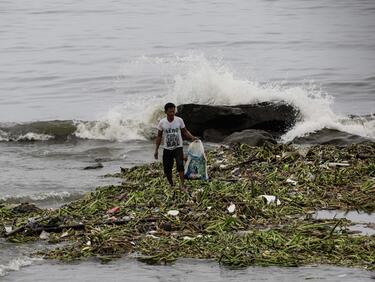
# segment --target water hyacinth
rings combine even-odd
[[[20,243],[39,239],[40,235],[51,243],[66,242],[61,246],[35,254],[48,258],[66,261],[96,257],[104,262],[126,254],[130,254],[147,263],[170,263],[179,258],[192,258],[213,259],[223,264],[236,266],[263,265],[295,266],[320,263],[375,269],[375,236],[367,236],[353,233],[349,228],[356,223],[345,219],[316,219],[312,215],[320,209],[358,210],[370,213],[375,211],[375,143],[343,147],[315,146],[302,150],[286,145],[266,145],[262,147],[250,147],[246,145],[237,145],[233,147],[221,147],[207,153],[210,181],[196,180],[187,182],[188,192],[180,191],[178,187],[170,188],[163,176],[161,164],[156,163],[125,169],[115,175],[123,181],[120,185],[101,187],[79,199],[54,210],[36,209],[29,206],[29,210],[0,203],[0,236],[6,237],[8,241]]]

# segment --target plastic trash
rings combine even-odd
[[[67,232],[62,233],[60,237],[60,238],[64,238],[69,236],[69,232],[65,231]]]
[[[281,202],[276,196],[272,195],[262,195],[258,196],[258,198],[262,198],[265,199],[267,204],[271,204],[275,203],[276,205],[280,205],[281,203]]]
[[[185,178],[190,179],[201,179],[206,180],[208,179],[207,168],[207,160],[205,154],[203,145],[201,141],[199,140],[195,140],[189,145],[188,149],[188,153],[187,162],[185,163],[184,174]]]
[[[167,214],[173,216],[177,216],[179,213],[179,211],[177,210],[171,210],[167,212]]]
[[[234,212],[236,208],[236,206],[232,203],[233,204],[229,205],[227,209],[229,213],[234,213]]]
[[[342,163],[335,162],[332,162],[328,163],[328,166],[331,167],[346,167],[350,166],[349,163],[344,162]]]
[[[50,234],[47,232],[43,230],[40,235],[39,237],[40,239],[45,240],[49,239]]]
[[[231,174],[235,176],[239,176],[240,174],[240,168],[236,168],[232,170],[231,173]]]
[[[297,185],[298,182],[289,178],[286,180],[286,183],[289,183],[293,185],[293,186]]]
[[[107,214],[112,214],[116,213],[120,211],[120,207],[114,207],[110,209],[107,211]]]

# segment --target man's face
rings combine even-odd
[[[168,108],[166,112],[167,117],[168,119],[172,119],[174,118],[176,109],[173,107],[172,108]]]

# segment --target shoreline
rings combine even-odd
[[[0,208],[2,222],[9,225],[11,218],[16,218],[14,228],[23,226],[31,216],[42,218],[32,229],[28,226],[7,239],[11,242],[22,242],[40,240],[41,230],[50,230],[44,239],[52,243],[67,242],[64,248],[37,253],[45,257],[66,261],[96,257],[104,262],[126,254],[139,253],[138,259],[150,263],[168,263],[180,258],[198,258],[213,259],[223,264],[235,266],[268,265],[299,266],[318,262],[344,266],[354,266],[374,270],[374,257],[375,236],[352,235],[348,228],[352,223],[344,219],[323,220],[310,218],[313,211],[330,208],[341,210],[359,209],[374,212],[375,208],[373,191],[375,187],[374,168],[375,143],[342,147],[316,146],[305,149],[296,149],[286,145],[255,147],[242,145],[229,148],[221,147],[208,152],[210,181],[188,181],[189,194],[170,190],[162,174],[161,165],[156,163],[130,168],[115,175],[123,181],[121,185],[100,187],[95,191],[86,194],[83,198],[65,205],[53,211],[37,209],[32,212],[17,212],[4,206]],[[261,195],[276,196],[273,203],[267,204],[270,198]],[[50,229],[68,225],[71,228]],[[75,229],[81,223],[81,230]]]

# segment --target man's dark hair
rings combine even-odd
[[[176,108],[175,104],[168,102],[170,103],[165,104],[164,109],[166,113],[168,109],[172,108]]]

